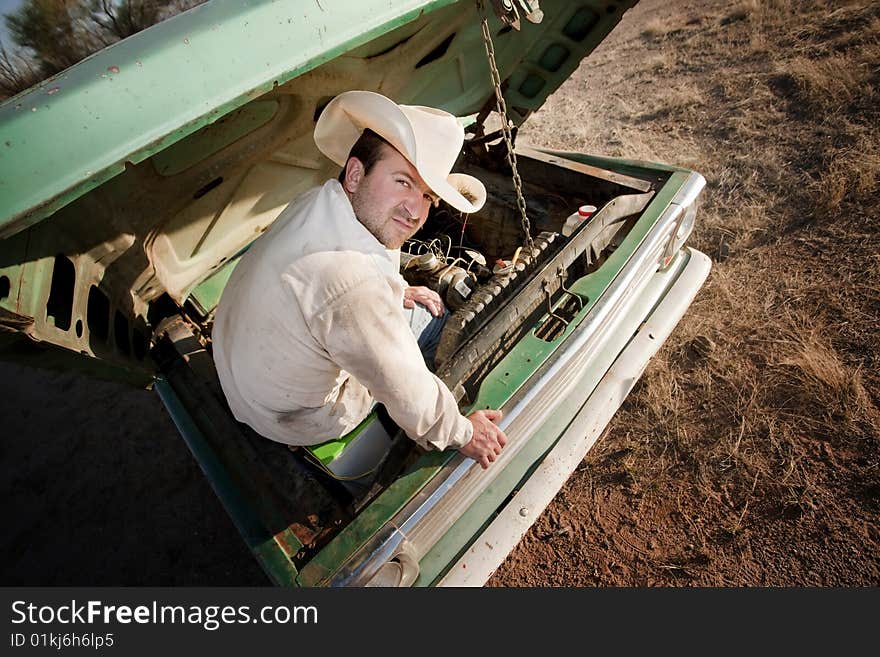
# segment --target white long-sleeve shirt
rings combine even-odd
[[[242,257],[223,291],[212,330],[213,356],[223,390],[234,416],[267,438],[293,445],[314,445],[346,434],[368,415],[375,399],[385,405],[390,416],[417,444],[441,449],[466,445],[472,437],[472,425],[460,412],[448,387],[428,370],[402,310],[405,282],[399,273],[399,251],[386,249],[355,217],[351,204],[337,180],[332,180],[297,197]]]

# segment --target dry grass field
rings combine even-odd
[[[880,4],[869,0],[641,0],[603,44],[524,126],[518,138],[533,145],[679,164],[699,171],[708,179],[691,244],[711,256],[714,268],[697,299],[603,436],[529,533],[488,583],[492,586],[872,586],[880,584],[880,229],[877,207],[880,158]],[[11,510],[5,529],[2,581],[7,584],[203,585],[266,583],[153,393],[0,364],[4,423],[2,493]]]
[[[556,148],[675,163],[700,171],[708,179],[692,243],[715,261],[706,286],[603,437],[491,582],[495,585],[752,586],[875,586],[880,584],[880,248],[878,209],[880,161],[880,5],[872,1],[744,0],[677,1],[643,0],[520,132],[519,139]]]

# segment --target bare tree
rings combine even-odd
[[[136,33],[158,22],[164,11],[169,5],[173,4],[173,0],[90,0],[89,5],[92,20],[101,27],[103,31],[117,39],[123,39]]]
[[[80,0],[28,0],[16,11],[6,17],[6,23],[13,41],[21,47],[30,49],[43,74],[47,77],[63,70],[105,46],[107,42],[95,28],[88,11]]]
[[[22,50],[10,52],[0,40],[0,101],[11,97],[41,81],[43,77],[36,64]]]
[[[206,0],[26,0],[17,10],[4,18],[15,47],[6,48],[0,43],[0,100],[24,90],[43,79],[60,72],[91,54],[115,42],[128,37],[156,23],[201,3]]]

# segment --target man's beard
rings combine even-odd
[[[414,224],[411,229],[405,231],[395,218],[400,217],[404,222],[406,214],[398,207],[394,208],[386,215],[379,214],[370,200],[355,193],[351,199],[352,207],[357,218],[377,240],[389,249],[399,249],[418,229],[418,223]]]

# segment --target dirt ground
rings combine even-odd
[[[600,441],[491,581],[495,586],[876,586],[880,581],[880,472],[877,355],[880,308],[880,241],[878,229],[880,6],[871,2],[645,0],[629,12],[615,31],[524,127],[519,138],[557,148],[679,163],[705,174],[707,185],[692,244],[712,257],[714,268],[704,289]]]
[[[523,127],[518,138],[534,145],[679,164],[699,171],[708,179],[692,244],[713,258],[713,270],[704,289],[605,433],[538,521],[489,582],[490,586],[869,586],[880,585],[880,377],[877,373],[880,307],[880,241],[876,204],[880,163],[880,6],[868,0],[825,2],[786,0],[642,0],[599,48]],[[8,502],[1,581],[5,584],[72,585],[264,585],[267,581],[245,548],[153,392],[0,363],[2,411],[2,496]]]

